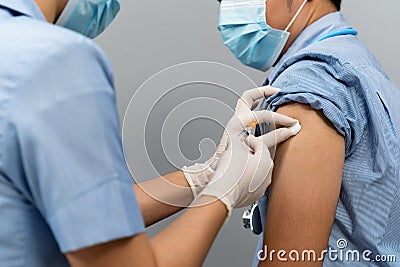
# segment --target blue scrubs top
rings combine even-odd
[[[350,28],[341,13],[336,12],[322,18],[305,29],[278,63],[269,76],[267,82],[284,90],[262,102],[261,109],[276,110],[285,103],[294,102],[306,104],[317,110],[322,111],[325,116],[345,139],[345,159],[341,191],[333,227],[329,241],[329,248],[347,253],[352,250],[360,251],[360,261],[350,261],[344,256],[335,260],[335,253],[330,257],[325,257],[324,266],[398,266],[400,259],[400,101],[400,91],[388,77],[376,59],[355,35],[341,35],[314,42],[330,33]],[[260,225],[265,225],[268,200],[268,192],[259,202],[262,221]],[[391,255],[397,256],[397,263],[372,261]],[[371,250],[370,262],[363,260],[361,252]],[[258,129],[260,133],[268,132],[268,127],[264,125]],[[263,238],[261,234],[257,250],[261,249]],[[257,267],[257,255],[253,265]],[[343,238],[345,242],[337,244]]]
[[[33,0],[0,0],[0,112],[0,265],[18,267],[69,266],[63,253],[134,235],[145,231],[140,211],[132,186],[132,180],[124,159],[112,72],[109,62],[102,52],[92,41],[81,35],[48,23]]]

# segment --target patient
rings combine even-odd
[[[266,5],[266,22],[274,29],[284,30],[297,12],[301,9],[297,18],[288,30],[291,34],[273,70],[269,75],[266,84],[282,88],[281,92],[263,102],[260,108],[274,110],[298,119],[303,127],[300,134],[281,145],[276,149],[275,166],[271,186],[263,199],[259,201],[263,230],[257,251],[268,249],[266,256],[259,262],[257,255],[253,266],[364,266],[380,256],[395,255],[400,261],[400,190],[399,186],[400,174],[400,92],[387,76],[379,63],[357,37],[355,33],[339,11],[341,0],[267,0]],[[359,250],[359,262],[351,257],[345,258],[348,250]],[[344,255],[324,253],[329,247],[338,251],[344,251]],[[243,52],[238,57],[244,64],[255,67],[250,61],[245,61]],[[257,129],[258,135],[269,131],[265,124]],[[302,260],[303,250],[313,250],[316,254],[311,253]],[[394,266],[389,262],[379,262],[379,266]],[[232,49],[231,39],[226,38],[225,44]],[[296,257],[292,250],[297,250],[300,256]]]
[[[277,148],[272,183],[268,193],[260,202],[264,232],[258,248],[264,248],[263,244],[268,246],[268,251],[285,249],[288,262],[280,261],[276,255],[259,263],[256,257],[254,265],[265,266],[323,266],[365,266],[369,258],[373,260],[381,255],[396,255],[400,260],[400,226],[397,219],[400,215],[399,187],[400,171],[400,148],[399,144],[400,124],[400,92],[387,76],[378,62],[355,35],[338,35],[322,40],[327,34],[350,28],[340,12],[340,1],[316,0],[308,2],[290,30],[291,36],[282,56],[266,82],[284,90],[268,100],[261,106],[297,118],[301,123],[303,128],[300,134]],[[266,11],[267,22],[274,28],[283,29],[302,1],[268,0]],[[360,262],[325,254],[325,260],[317,260],[328,246],[336,250],[359,250]],[[302,261],[301,255],[303,250],[314,250],[317,257]],[[296,250],[301,254],[298,262],[295,254],[290,258],[288,254],[292,250]],[[367,250],[371,251],[367,258],[362,258],[362,253]],[[382,263],[378,266],[391,266],[390,262]],[[341,239],[347,242],[346,246],[338,243]],[[260,134],[267,129],[260,127]]]

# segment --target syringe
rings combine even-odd
[[[250,135],[250,131],[255,128],[258,123],[258,121],[256,120],[254,121],[240,133],[239,134],[238,136],[239,138],[242,142]]]

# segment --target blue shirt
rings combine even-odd
[[[108,241],[131,236],[144,231],[144,226],[132,186],[131,177],[124,159],[111,68],[105,56],[93,42],[82,35],[47,23],[33,0],[0,0],[0,120],[0,265],[18,267],[69,266],[63,253]]]
[[[384,262],[375,263],[363,261],[362,252],[369,249],[372,253],[369,258],[373,261],[377,255],[397,255],[397,262],[400,262],[400,145],[400,92],[385,73],[380,64],[355,35],[342,35],[316,42],[314,41],[332,32],[350,28],[340,12],[336,12],[322,18],[306,28],[291,46],[270,74],[267,82],[284,90],[263,102],[261,109],[277,110],[284,103],[297,102],[309,105],[316,110],[320,110],[345,139],[345,157],[342,186],[333,227],[329,241],[329,248],[341,251],[342,243],[338,246],[337,242],[344,238],[347,245],[342,251],[356,250],[360,252],[360,262],[346,261],[346,257],[336,260],[326,257],[323,266],[394,266],[394,263]],[[268,193],[259,202],[262,222],[264,226],[267,211]],[[260,127],[261,133],[265,133],[269,129],[264,125]],[[257,250],[262,248],[262,235]],[[258,262],[256,257],[254,267]]]

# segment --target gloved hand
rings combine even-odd
[[[211,158],[204,163],[197,163],[194,165],[188,167],[184,166],[182,170],[186,179],[189,184],[193,194],[193,197],[196,198],[201,191],[205,188],[214,172],[217,163],[223,152],[226,150],[228,142],[228,136],[224,132],[223,136],[215,152]]]
[[[222,154],[226,149],[228,142],[228,135],[226,130],[216,151],[212,157],[204,163],[199,163],[189,167],[184,166],[183,170],[186,179],[191,187],[194,198],[196,198],[201,191],[205,188],[214,172],[216,166]],[[251,111],[258,106],[259,102],[262,98],[268,97],[280,91],[280,89],[269,86],[265,86],[246,91],[238,101],[235,110],[236,116],[239,120],[231,121],[226,128],[232,131],[241,131],[244,129],[240,121],[255,121],[255,114]],[[289,117],[269,111],[262,111],[266,122],[280,124],[286,126],[291,126],[297,122]],[[267,145],[272,146],[272,143]]]
[[[266,122],[275,123],[283,125],[296,125],[298,121],[285,116],[268,111],[256,111],[249,114],[246,112],[236,113],[227,125],[224,136],[228,135],[228,147],[221,157],[212,176],[211,181],[198,196],[213,196],[219,199],[225,204],[230,215],[233,208],[238,208],[250,205],[263,196],[267,187],[270,185],[273,165],[273,161],[269,152],[270,148],[296,134],[291,128],[282,128],[272,131],[265,135],[258,137],[250,135],[242,142],[238,136],[246,127],[250,126],[255,118],[260,123]],[[240,110],[242,104],[238,104]]]

